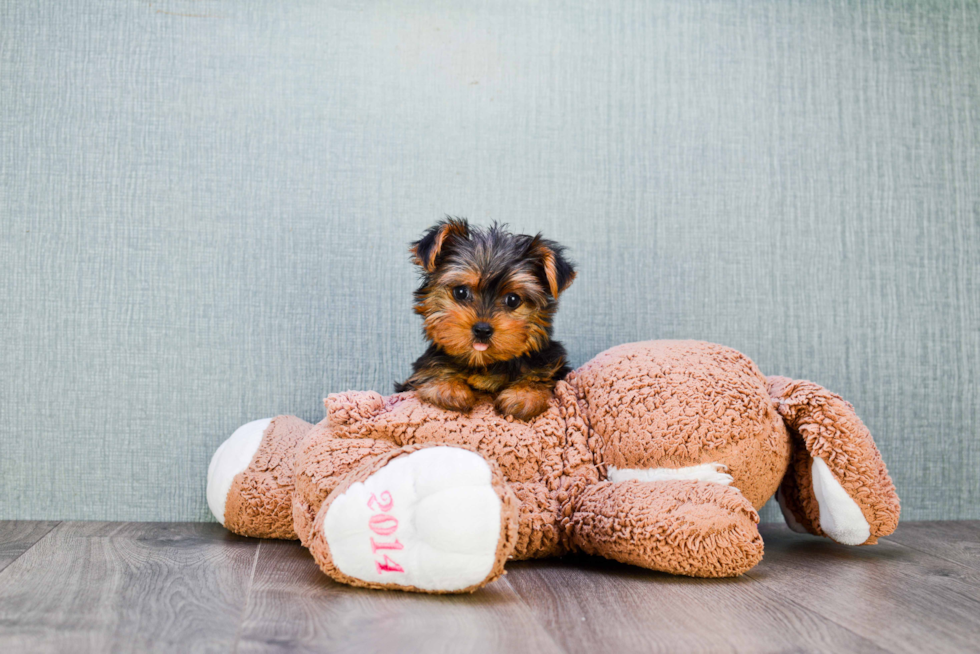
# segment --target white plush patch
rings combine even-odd
[[[860,508],[836,479],[824,460],[814,457],[811,470],[814,491],[819,507],[819,517],[821,529],[834,540],[840,543],[850,545],[858,545],[865,542],[870,537],[870,527]]]
[[[208,471],[206,497],[211,512],[221,524],[225,525],[225,508],[228,494],[235,477],[247,468],[259,446],[264,432],[272,419],[263,419],[250,422],[238,428],[217,450],[211,460]]]
[[[690,480],[705,481],[729,486],[733,480],[732,476],[726,473],[727,466],[720,463],[707,463],[681,468],[618,469],[613,466],[608,467],[608,481],[617,482],[630,480],[645,481]]]
[[[463,449],[442,446],[423,449],[397,458],[362,482],[352,484],[344,494],[334,499],[325,516],[323,529],[334,563],[343,574],[368,582],[404,585],[432,591],[459,590],[481,582],[491,573],[495,561],[501,526],[501,502],[491,483],[491,471],[485,460],[477,454]]]
[[[785,500],[781,488],[778,488],[776,492],[776,499],[782,514],[786,523],[791,530],[798,533],[809,533],[803,525],[799,523],[794,515],[785,504]]]

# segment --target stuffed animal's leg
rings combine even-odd
[[[561,505],[558,495],[550,490],[544,482],[512,482],[510,486],[519,501],[520,507],[518,537],[513,555],[513,559],[526,559],[559,556],[568,552],[567,539],[563,537],[563,529],[561,517]]]
[[[293,457],[297,444],[313,426],[294,416],[279,416],[275,418],[254,421],[240,427],[216,450],[209,465],[207,481],[207,500],[214,517],[232,532],[251,537],[293,539],[297,537],[293,529],[291,498],[294,486]]]
[[[330,493],[346,480],[348,475],[376,457],[386,454],[398,448],[392,441],[365,437],[338,437],[337,433],[346,433],[329,417],[311,429],[297,448],[294,465],[296,479],[292,499],[293,526],[303,545],[309,547],[314,522],[321,506]]]
[[[759,517],[749,501],[736,488],[709,482],[686,480],[648,482],[640,481],[602,482],[589,488],[578,498],[572,520],[571,540],[573,546],[584,552],[660,571],[698,577],[725,577],[743,574],[762,559],[763,543],[757,528]]]
[[[519,507],[517,499],[495,464],[470,449],[440,445],[420,446],[403,446],[370,460],[349,475],[323,502],[311,531],[310,550],[322,570],[337,581],[357,586],[435,593],[455,593],[473,591],[500,576],[517,540]]]
[[[769,391],[793,438],[793,451],[789,469],[777,493],[777,499],[788,524],[793,530],[827,536],[840,543],[852,545],[871,544],[894,531],[899,519],[899,500],[882,458],[868,430],[856,414],[852,406],[840,397],[811,382],[780,377],[768,377]]]

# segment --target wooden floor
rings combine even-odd
[[[876,547],[848,548],[823,539],[793,534],[781,526],[765,525],[766,559],[749,574],[736,580],[701,580],[676,577],[586,557],[509,564],[509,574],[483,590],[467,596],[429,596],[355,589],[335,584],[322,575],[298,543],[237,538],[214,524],[174,523],[0,522],[0,652],[105,652],[109,651],[240,652],[330,651],[371,652],[617,652],[980,652],[980,522],[906,523]]]

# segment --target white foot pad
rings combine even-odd
[[[860,508],[836,479],[824,460],[814,457],[811,470],[814,493],[818,502],[820,527],[829,537],[840,543],[850,545],[860,545],[870,537],[870,527]]]
[[[225,524],[225,508],[228,494],[235,477],[247,468],[251,460],[261,443],[262,436],[272,419],[263,419],[250,422],[238,428],[217,450],[213,456],[208,469],[206,497],[210,509],[217,520],[223,525]]]
[[[449,591],[460,590],[481,582],[491,573],[495,562],[501,527],[501,502],[491,483],[491,471],[485,460],[477,454],[463,449],[441,446],[423,449],[395,459],[364,481],[352,484],[345,493],[333,500],[324,519],[323,529],[334,565],[345,575],[367,582],[408,586],[431,591]]]

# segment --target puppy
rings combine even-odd
[[[424,334],[430,346],[414,364],[412,376],[395,386],[396,392],[415,390],[420,398],[442,408],[466,412],[477,402],[476,391],[494,395],[497,411],[525,421],[545,411],[556,382],[564,378],[570,370],[563,345],[551,339],[553,317],[557,309],[559,296],[577,276],[572,264],[564,256],[564,247],[538,236],[514,235],[496,224],[488,229],[471,228],[465,219],[449,218],[428,229],[421,239],[411,244],[412,261],[421,268],[421,284],[415,292],[415,312],[422,316]]]

